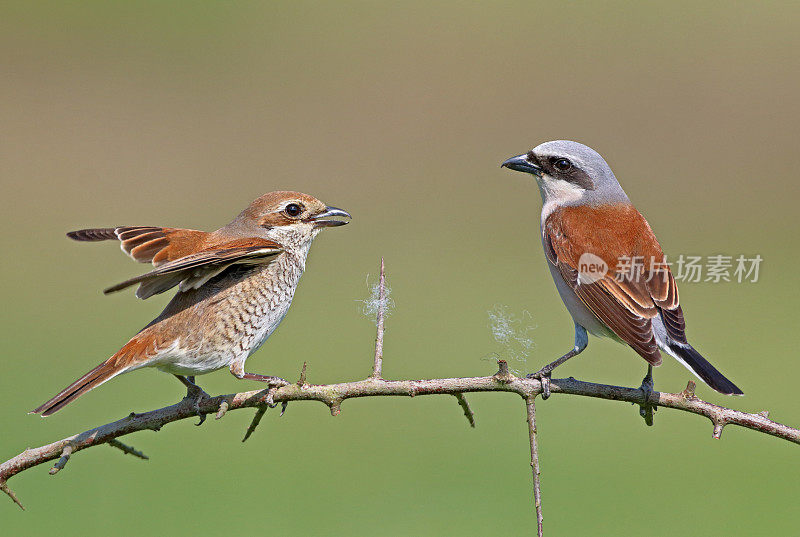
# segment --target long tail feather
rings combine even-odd
[[[124,371],[124,368],[121,368],[111,360],[107,360],[96,367],[71,384],[51,399],[30,412],[40,414],[44,417],[51,415],[79,397]]]
[[[696,350],[691,345],[682,343],[672,342],[667,348],[668,352],[682,363],[699,378],[712,388],[720,393],[728,395],[743,395],[742,390],[729,380],[712,365]]]

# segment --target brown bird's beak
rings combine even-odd
[[[340,217],[350,219],[352,218],[349,213],[341,209],[335,207],[327,206],[324,212],[320,213],[309,219],[313,223],[315,228],[332,227],[344,225],[349,222],[345,220],[335,220],[337,219],[328,220],[329,217]]]
[[[500,167],[505,167],[512,170],[541,176],[543,171],[541,167],[529,161],[527,154],[520,155],[510,158],[502,163]]]

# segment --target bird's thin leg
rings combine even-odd
[[[187,388],[187,397],[195,396],[199,394],[203,394],[207,395],[201,387],[195,383],[195,376],[187,376],[179,375],[175,374],[174,376]]]
[[[199,426],[206,420],[206,415],[200,412],[199,407],[200,402],[205,398],[210,398],[210,396],[199,386],[195,383],[195,376],[185,376],[176,374],[175,376],[180,382],[186,386],[187,390],[186,399],[193,399],[196,414],[197,414],[200,420],[196,425]]]
[[[266,382],[272,386],[281,387],[290,384],[289,382],[282,378],[275,376],[271,376],[258,374],[248,373],[244,371],[244,360],[233,362],[230,367],[230,371],[236,378],[241,379],[255,380],[262,382]]]
[[[280,377],[249,373],[242,373],[241,379],[255,380],[268,383],[267,393],[263,400],[271,408],[278,406],[273,400],[273,395],[277,389],[283,386],[289,385],[291,383]],[[286,407],[288,406],[285,401],[282,408],[281,415],[285,412]]]
[[[290,384],[289,382],[284,379],[280,377],[249,373],[244,372],[240,378],[243,379],[254,380],[262,382],[266,382],[272,386],[281,387]]]
[[[291,384],[287,381],[280,377],[249,373],[244,371],[244,361],[237,361],[231,364],[230,369],[231,373],[238,379],[246,379],[269,383],[265,400],[268,406],[273,407],[277,405],[272,400],[273,393],[279,388]]]
[[[657,410],[656,406],[649,402],[650,397],[654,392],[654,382],[652,374],[653,368],[652,364],[648,364],[648,370],[646,375],[643,379],[642,383],[640,387],[644,395],[645,403],[640,405],[640,414],[648,426],[652,426],[653,424],[654,417],[653,413]]]
[[[539,379],[542,383],[542,398],[546,399],[550,397],[549,380],[553,370],[571,358],[581,353],[588,346],[588,335],[585,328],[575,322],[575,327],[574,348],[556,360],[545,366],[538,371],[527,375],[527,378],[534,378]]]

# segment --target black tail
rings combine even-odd
[[[123,371],[106,361],[102,363],[67,387],[51,399],[30,412],[40,414],[44,417],[51,415],[85,393],[105,382]]]
[[[714,390],[727,395],[743,395],[743,392],[713,366],[696,350],[690,344],[673,343],[668,346],[668,351]]]

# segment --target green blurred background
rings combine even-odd
[[[248,365],[251,370],[295,379],[304,360],[314,384],[358,379],[369,373],[375,326],[359,310],[384,255],[397,309],[387,322],[385,376],[392,379],[493,374],[493,356],[504,351],[489,333],[487,311],[500,303],[533,326],[534,350],[520,371],[534,370],[570,347],[573,329],[544,265],[538,234],[539,194],[530,178],[497,168],[500,162],[548,139],[569,138],[587,143],[606,156],[634,203],[647,216],[668,254],[760,254],[764,259],[758,284],[681,284],[691,340],[748,394],[733,401],[698,385],[699,396],[800,426],[795,390],[800,367],[795,355],[798,246],[799,33],[797,4],[709,2],[632,3],[126,2],[5,2],[0,11],[0,89],[3,281],[0,459],[122,416],[170,404],[183,395],[176,380],[153,370],[117,378],[46,421],[25,413],[112,353],[162,309],[167,296],[137,302],[129,292],[104,298],[99,289],[142,271],[110,244],[75,244],[63,232],[80,227],[143,224],[213,229],[231,220],[252,198],[274,189],[305,191],[354,214],[353,224],[318,237],[289,317]],[[524,406],[515,395],[470,395],[479,426],[471,431],[452,397],[347,401],[336,419],[319,403],[292,403],[283,419],[271,411],[248,444],[240,441],[252,412],[238,412],[196,428],[190,420],[124,439],[152,457],[147,463],[103,447],[77,454],[59,476],[49,478],[46,465],[28,471],[9,482],[29,509],[26,513],[0,497],[3,535],[183,535],[235,533],[298,535],[524,535],[534,531]],[[557,396],[538,405],[546,530],[555,535],[643,533],[653,535],[758,535],[791,533],[797,528],[798,446],[731,426],[717,442],[706,419],[662,409],[649,429],[629,404]],[[587,352],[559,372],[582,379],[637,386],[646,368],[634,351],[593,339]],[[679,392],[692,377],[673,360],[656,370],[656,388]],[[211,394],[259,387],[221,372],[200,378]]]

